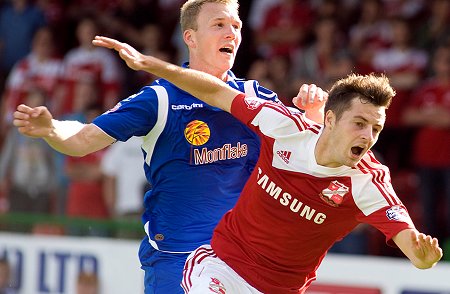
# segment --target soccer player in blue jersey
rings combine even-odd
[[[56,121],[45,107],[32,108],[20,104],[15,114],[15,124],[22,134],[43,139],[57,151],[73,156],[82,156],[104,148],[118,141],[125,141],[134,136],[143,137],[144,171],[153,188],[146,193],[144,200],[145,211],[142,218],[146,234],[139,251],[139,256],[145,275],[145,293],[183,293],[180,285],[184,263],[189,253],[201,245],[210,242],[213,230],[224,213],[233,207],[258,158],[259,150],[259,140],[255,134],[228,113],[204,103],[165,80],[161,79],[149,86],[144,87],[137,93],[121,101],[117,106],[98,117],[90,125],[72,121]],[[259,98],[278,101],[276,94],[255,82],[236,78],[230,70],[241,41],[241,21],[238,15],[238,4],[236,0],[189,0],[181,7],[181,23],[184,40],[189,49],[189,62],[183,66],[203,71],[225,81],[233,88]],[[323,91],[313,86],[304,86],[300,92],[302,101],[321,100]],[[314,107],[311,116],[316,117],[318,112]]]

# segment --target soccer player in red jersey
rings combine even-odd
[[[136,70],[144,70],[166,79],[212,106],[217,107],[229,112],[256,132],[261,140],[261,152],[254,170],[246,184],[235,207],[226,213],[216,228],[210,245],[201,246],[189,256],[186,262],[182,286],[188,293],[204,293],[212,288],[219,293],[303,293],[315,278],[317,269],[328,250],[336,241],[344,237],[359,223],[368,223],[382,232],[386,237],[388,244],[396,245],[417,268],[425,269],[434,266],[443,256],[437,239],[417,231],[406,209],[392,187],[388,168],[377,161],[370,149],[375,144],[386,120],[386,111],[395,93],[384,75],[351,75],[336,82],[330,91],[325,107],[324,125],[317,124],[298,113],[294,114],[282,105],[247,96],[229,87],[218,79],[198,71],[179,67],[150,56],[144,56],[126,44],[105,37],[96,37],[95,44],[117,50],[130,67]],[[16,112],[15,125],[25,129],[20,117],[24,114]]]

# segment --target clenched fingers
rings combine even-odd
[[[300,88],[299,92],[296,97],[292,100],[295,106],[299,108],[309,108],[315,106],[321,105],[325,102],[329,95],[319,87],[314,84],[303,84]]]

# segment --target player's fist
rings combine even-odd
[[[297,108],[305,110],[316,109],[323,107],[329,95],[319,87],[314,84],[303,84],[300,89],[296,97],[293,98],[292,101]]]

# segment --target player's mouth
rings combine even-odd
[[[218,50],[222,53],[230,54],[230,55],[234,53],[234,48],[231,46],[225,46],[223,47],[222,47]]]
[[[365,147],[358,146],[354,146],[352,147],[351,148],[351,153],[354,158],[360,158],[363,153],[365,149]]]

